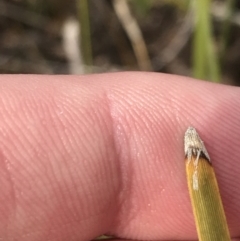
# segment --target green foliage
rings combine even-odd
[[[201,79],[205,79],[210,80],[216,82],[220,82],[220,71],[219,60],[216,51],[212,34],[212,24],[210,12],[211,5],[211,0],[196,0],[195,3],[195,18],[196,16],[195,23],[196,21],[193,46],[193,73],[194,77]]]
[[[88,68],[92,66],[92,54],[91,37],[90,22],[89,15],[89,11],[88,0],[77,0],[77,4],[79,15],[79,20],[81,28],[81,41],[82,49],[81,47],[83,54],[84,62],[88,67]]]

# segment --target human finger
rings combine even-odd
[[[240,193],[238,189],[239,159],[239,118],[237,112],[240,106],[238,88],[212,84],[169,75],[128,73],[105,75],[96,75],[80,77],[38,76],[28,76],[26,81],[23,76],[3,76],[1,83],[1,96],[0,107],[2,115],[0,126],[1,173],[0,178],[3,192],[0,211],[0,233],[5,240],[16,237],[20,240],[67,240],[86,240],[106,232],[127,238],[148,239],[197,239],[185,178],[183,150],[183,133],[189,125],[196,127],[205,141],[215,167],[232,236],[239,236],[239,228]],[[233,139],[236,145],[230,144]]]

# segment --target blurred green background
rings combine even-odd
[[[0,0],[0,73],[63,74],[76,74],[97,73],[132,70],[161,72],[195,77],[206,80],[234,85],[240,85],[240,2],[235,0],[122,0]]]

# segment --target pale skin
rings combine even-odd
[[[216,173],[231,234],[234,240],[240,240],[240,116],[240,88],[210,83],[177,76],[149,73],[115,73],[84,76],[39,76],[23,75],[19,76],[3,75],[0,79],[0,217],[0,238],[5,241],[11,240],[26,241],[69,241],[90,240],[104,233],[108,233],[121,238],[149,240],[197,240],[197,236],[187,187],[184,158],[183,137],[188,125],[196,128],[204,141]]]

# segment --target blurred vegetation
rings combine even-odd
[[[80,48],[82,49],[84,62],[86,65],[91,66],[92,64],[92,56],[91,37],[91,31],[90,26],[89,11],[88,0],[78,0],[77,3],[79,15],[79,22],[81,23],[80,27],[81,31],[81,43]]]
[[[239,85],[240,75],[240,52],[238,51],[240,43],[240,24],[237,19],[240,13],[240,3],[235,0],[117,0],[103,0],[99,1],[91,0],[17,0],[0,0],[0,73],[27,73],[50,74],[76,74],[133,70],[148,70],[189,76],[217,82]],[[80,32],[80,37],[73,33],[73,22]]]
[[[220,80],[220,70],[219,61],[216,53],[216,49],[214,47],[214,38],[212,29],[211,12],[210,14],[211,8],[211,0],[196,0],[194,8],[195,14],[195,19],[196,23],[194,31],[193,52],[193,76],[197,78],[203,79],[207,79],[212,81],[219,82]]]

